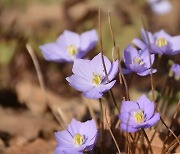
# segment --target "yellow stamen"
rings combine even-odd
[[[74,135],[73,143],[78,146],[82,145],[84,142],[84,136],[80,134],[78,134],[78,133]]]
[[[67,48],[67,53],[71,56],[75,56],[73,55],[77,54],[78,51],[75,45],[69,45]]]
[[[139,111],[134,113],[134,118],[137,124],[138,123],[143,123],[145,120],[144,115],[142,111],[143,110],[137,110]]]
[[[98,85],[100,84],[102,80],[102,76],[99,74],[95,75],[93,71],[92,77],[93,75],[92,79],[93,77],[92,82],[93,84]]]
[[[143,65],[144,63],[144,61],[139,57],[137,57],[132,60],[132,64],[139,63],[137,64]]]
[[[164,38],[159,38],[157,39],[156,40],[156,46],[161,47],[163,47],[167,45],[168,43],[166,39]]]

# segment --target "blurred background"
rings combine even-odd
[[[65,120],[68,124],[72,117],[74,117],[80,120],[86,120],[90,117],[87,105],[89,102],[98,115],[99,107],[94,101],[82,98],[80,93],[75,90],[67,84],[65,77],[71,75],[72,64],[61,64],[45,61],[38,46],[40,45],[55,41],[58,36],[66,29],[80,33],[94,28],[98,31],[98,10],[100,5],[102,8],[102,32],[103,44],[105,51],[105,55],[112,60],[112,41],[109,29],[108,20],[108,11],[111,11],[112,24],[116,42],[120,48],[121,55],[124,48],[131,43],[132,39],[136,37],[140,37],[140,31],[142,27],[142,23],[141,18],[143,17],[146,22],[149,31],[154,32],[163,29],[172,35],[180,35],[180,0],[117,0],[27,0],[0,0],[0,153],[5,153],[10,154],[15,153],[32,154],[36,153],[41,154],[52,153],[56,144],[53,132],[62,128],[55,119],[52,113],[47,105],[44,97],[41,91],[35,69],[31,58],[26,49],[27,42],[32,46],[40,64],[41,69],[47,90],[47,94],[53,109],[60,109]],[[155,75],[154,83],[156,90],[160,92],[168,75],[169,67],[168,63],[170,59],[179,63],[180,57],[178,55],[169,57],[164,56],[161,60],[159,74]],[[148,93],[151,88],[149,77],[139,77],[135,76],[132,81],[130,91],[130,95],[132,99],[136,99],[143,93]],[[118,85],[113,89],[116,99],[120,102],[121,94]],[[99,44],[86,56],[91,58],[99,52]],[[172,105],[176,106],[177,101],[180,96],[180,92],[171,99]],[[173,106],[169,113],[171,116],[175,109]],[[174,85],[176,91],[179,90],[179,84]],[[128,82],[131,77],[127,77]]]

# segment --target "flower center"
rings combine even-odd
[[[74,135],[73,143],[78,146],[82,145],[84,142],[84,136],[78,133]]]
[[[138,111],[134,113],[134,118],[136,123],[143,123],[145,121],[144,114],[142,111],[143,110],[138,110]]]
[[[75,45],[69,45],[67,48],[67,53],[71,56],[75,56],[73,55],[77,54],[78,51]]]
[[[144,64],[144,61],[139,57],[135,57],[132,62],[132,64],[136,64],[135,63],[142,65]]]
[[[158,38],[160,39],[156,39],[156,46],[161,47],[163,47],[167,45],[168,43],[166,39],[164,38]]]
[[[92,81],[93,84],[98,85],[100,84],[102,80],[102,76],[99,74],[95,75],[95,73],[93,71],[92,78],[93,78]]]

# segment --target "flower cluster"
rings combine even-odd
[[[55,136],[58,143],[54,153],[57,154],[83,154],[83,151],[88,150],[86,151],[91,151],[93,148],[96,141],[97,135],[97,130],[96,125],[94,120],[90,120],[83,123],[74,119],[73,119],[69,125],[68,126],[66,130],[55,132]]]
[[[70,86],[81,92],[84,97],[94,99],[98,99],[102,97],[104,93],[112,88],[116,82],[114,79],[118,72],[118,62],[117,60],[111,63],[108,58],[100,53],[91,60],[81,58],[96,45],[98,38],[95,30],[85,32],[80,35],[66,30],[57,40],[56,42],[40,46],[40,48],[46,60],[58,62],[73,62],[72,75],[66,78]],[[150,68],[155,59],[155,54],[159,54],[174,55],[180,53],[180,46],[178,42],[180,42],[180,36],[171,36],[162,30],[154,34],[151,33],[142,29],[141,33],[142,37],[142,40],[136,38],[132,41],[138,48],[138,49],[130,45],[125,48],[123,54],[123,61],[126,68],[122,68],[123,75],[133,72],[140,76],[145,76],[150,74],[152,69],[152,73],[154,73],[158,70]],[[94,119],[83,123],[73,119],[66,129],[55,133],[56,139],[58,143],[54,154],[81,154],[85,151],[91,151],[93,148],[97,138],[98,133]],[[160,114],[155,112],[155,107],[154,102],[151,101],[143,94],[137,101],[122,101],[122,105],[120,111],[119,118],[121,122],[120,127],[121,130],[127,132],[135,132],[141,129],[149,128],[155,125],[160,119]],[[180,65],[174,64],[171,68],[171,72],[178,81],[180,78]],[[151,50],[147,50],[149,45]],[[148,41],[147,34],[149,38]]]

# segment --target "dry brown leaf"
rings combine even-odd
[[[68,124],[71,120],[74,117],[81,120],[86,113],[86,108],[85,104],[81,98],[65,98],[62,96],[60,96],[49,90],[48,89],[46,95],[48,99],[51,106],[55,112],[58,112],[58,109],[61,109],[62,113],[61,114],[63,117],[64,121]],[[37,114],[42,114],[45,110],[46,108],[46,104],[44,96],[39,86],[29,81],[23,80],[16,85],[16,90],[19,98],[21,102],[25,102],[29,109],[33,112]]]
[[[54,150],[56,145],[56,141],[54,140],[45,140],[47,141],[40,139],[36,139],[36,140],[25,145],[19,146],[12,146],[6,149],[3,154],[52,154]]]
[[[53,131],[58,129],[58,125],[59,126],[56,122],[51,119],[46,118],[46,117],[34,115],[31,113],[27,111],[23,112],[19,112],[8,109],[5,110],[5,109],[0,108],[0,131],[8,133],[11,137],[9,143],[11,145],[22,145],[38,137],[41,131],[42,132],[43,131],[50,132],[52,138],[53,134]]]

